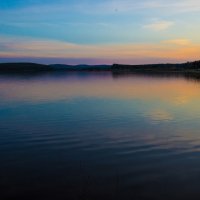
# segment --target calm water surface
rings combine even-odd
[[[167,200],[180,199],[200,199],[200,81],[178,77],[165,77],[142,75],[114,76],[109,73],[73,73],[65,75],[53,74],[29,76],[12,76],[0,75],[0,199],[5,200],[9,199],[44,200],[59,199],[63,200],[130,199],[142,200],[157,199]]]

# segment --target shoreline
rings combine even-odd
[[[195,62],[190,62],[179,64],[157,64],[135,65],[126,65],[122,64],[104,65],[78,65],[72,66],[74,65],[57,64],[53,64],[49,65],[33,63],[0,63],[0,73],[22,73],[27,72],[25,73],[32,72],[56,72],[63,71],[67,72],[72,71],[78,71],[76,72],[83,71],[110,71],[116,73],[131,73],[135,72],[136,73],[141,72],[148,73],[146,72],[153,73],[189,73],[200,74],[200,61],[193,61]]]

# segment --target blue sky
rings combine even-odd
[[[198,25],[200,21],[200,1],[194,0],[170,0],[166,1],[160,0],[78,0],[0,0],[0,24],[1,28],[0,37],[0,62],[9,61],[18,61],[35,60],[46,63],[58,62],[67,63],[79,64],[85,62],[90,63],[106,63],[121,62],[125,63],[174,62],[180,62],[197,59],[200,52],[200,39],[199,37],[200,29]]]

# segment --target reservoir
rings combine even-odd
[[[101,200],[124,199],[152,200],[199,199],[200,193],[199,187],[200,183],[200,79],[191,77],[175,75],[143,74],[128,74],[122,75],[109,72],[70,72],[68,73],[53,73],[29,75],[0,75],[0,199],[5,200],[23,199],[34,200],[52,200],[56,199],[67,200]]]

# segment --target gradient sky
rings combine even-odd
[[[182,62],[200,59],[200,0],[103,0],[19,0],[0,0],[0,62],[19,61],[31,61],[43,63],[94,64],[130,63],[135,64],[173,62]]]

